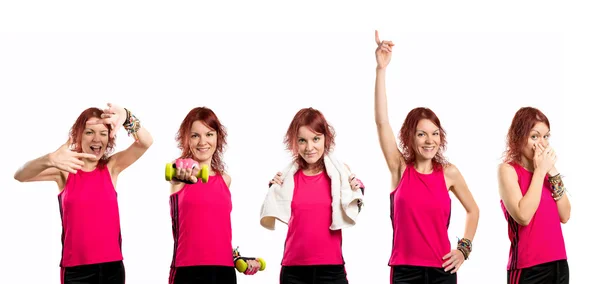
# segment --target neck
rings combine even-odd
[[[522,166],[529,171],[532,172],[534,171],[534,168],[533,161],[529,159],[524,156],[521,156],[520,165]]]
[[[98,163],[98,161],[93,161],[88,159],[84,159],[84,167],[83,165],[82,170],[88,172],[93,170],[97,167]]]
[[[316,164],[310,164],[302,171],[307,175],[315,175],[321,172],[323,167],[318,163],[314,163]]]
[[[425,159],[417,157],[417,159],[415,161],[414,167],[416,171],[420,173],[427,174],[433,172],[433,163],[431,159]]]

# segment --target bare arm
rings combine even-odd
[[[463,237],[472,241],[473,240],[478,226],[479,214],[479,208],[460,171],[453,165],[450,165],[445,168],[444,172],[448,180],[450,180],[450,189],[461,203],[466,211],[466,220],[465,229]]]
[[[137,133],[138,140],[126,149],[111,156],[109,163],[109,167],[111,168],[111,175],[116,176],[121,172],[127,168],[140,158],[149,148],[153,143],[153,139],[149,132],[142,126],[141,126]]]
[[[30,161],[26,163],[15,172],[14,177],[17,180],[21,182],[48,181],[55,181],[60,189],[64,188],[64,186],[68,173],[68,172],[75,173],[83,167],[84,163],[81,159],[84,158],[95,158],[93,154],[79,153],[69,150],[73,140],[70,139],[55,151]]]
[[[540,203],[545,173],[538,168],[534,172],[531,182],[526,194],[523,196],[518,183],[518,178],[515,170],[510,164],[500,164],[498,175],[499,183],[499,188],[500,196],[508,212],[517,223],[523,226],[527,226],[538,208]]]
[[[131,134],[136,140],[131,146],[126,149],[111,156],[108,163],[108,166],[111,172],[111,176],[115,179],[121,172],[130,166],[144,154],[153,143],[153,139],[150,134],[135,116],[135,115],[123,108],[114,104],[108,103],[109,108],[104,110],[102,118],[90,121],[89,124],[107,124],[111,125],[111,136],[114,136],[116,131],[122,126],[128,129],[134,129],[133,133]]]
[[[50,156],[50,153],[30,161],[26,163],[15,172],[14,178],[20,182],[48,181],[54,181],[58,184],[61,179],[61,175],[60,170],[52,166],[49,156]]]
[[[566,224],[570,218],[571,209],[571,205],[567,195],[564,193],[560,199],[556,202],[557,204],[559,214],[561,223]],[[550,176],[554,176],[559,175],[559,172],[555,169],[557,168],[552,168],[552,169],[549,173]]]
[[[380,146],[386,161],[389,170],[392,175],[392,184],[395,185],[399,182],[401,173],[405,165],[404,159],[396,144],[396,140],[390,124],[388,116],[386,91],[385,82],[386,68],[390,61],[393,43],[386,41],[380,41],[376,31],[376,41],[378,45],[376,52],[377,63],[375,89],[375,118]]]

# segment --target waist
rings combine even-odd
[[[284,256],[282,261],[282,265],[340,265],[344,263],[342,255],[342,235],[340,230],[332,231],[328,229],[326,231],[322,230],[314,231],[301,230],[295,231],[288,231],[288,237],[286,238]]]

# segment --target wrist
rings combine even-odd
[[[54,161],[55,160],[54,157],[55,153],[53,152],[51,153],[49,153],[42,157],[42,161],[45,168],[57,167]]]
[[[379,73],[385,73],[386,69],[386,67],[383,67],[378,65],[376,68],[376,72]]]
[[[559,174],[560,173],[556,170],[557,169],[553,167],[553,168],[548,171],[548,175],[551,177],[553,177]]]

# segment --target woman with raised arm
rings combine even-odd
[[[388,119],[385,83],[386,69],[391,59],[394,44],[390,41],[380,41],[376,30],[376,56],[375,117],[380,145],[391,175],[391,215],[393,231],[393,240],[391,256],[389,262],[391,269],[391,284],[420,283],[457,283],[456,273],[471,252],[471,243],[476,232],[479,216],[479,209],[463,177],[456,166],[447,162],[442,153],[446,145],[445,133],[436,114],[428,108],[419,107],[410,110],[399,133],[400,151],[397,146],[395,137]],[[455,195],[463,206],[467,214],[464,237],[458,241],[456,249],[452,249],[448,235],[451,212],[451,199],[449,190]]]
[[[347,166],[332,155],[335,133],[321,112],[312,108],[304,108],[297,112],[287,131],[284,142],[293,156],[293,160],[283,172],[278,172],[269,183],[269,189],[261,211],[261,226],[274,231],[276,219],[288,225],[288,233],[285,241],[280,278],[280,284],[348,284],[342,249],[342,229],[354,226],[361,207],[364,188],[361,181],[352,174]]]
[[[174,249],[169,280],[169,284],[203,283],[208,284],[233,284],[237,283],[232,246],[232,234],[231,217],[232,205],[230,188],[231,178],[225,171],[223,156],[227,135],[226,129],[212,110],[205,107],[196,107],[189,112],[180,125],[177,135],[178,146],[181,151],[180,157],[174,161],[176,171],[171,183],[170,202],[174,243]],[[248,267],[244,273],[248,275],[254,275],[261,265],[255,260],[247,260]],[[198,173],[203,166],[207,166],[209,173],[207,183],[198,180]]]
[[[61,273],[61,283],[66,284],[73,283],[82,284],[86,283],[119,284],[125,283],[125,272],[121,247],[121,236],[119,210],[116,188],[118,175],[140,158],[153,143],[152,137],[130,110],[108,103],[108,109],[88,108],[81,113],[71,128],[68,141],[55,151],[28,162],[15,173],[14,178],[20,182],[53,181],[58,185],[59,193],[58,197],[63,228],[61,240],[62,244]],[[125,150],[110,156],[115,146],[115,135],[121,124],[136,141]]]
[[[569,269],[561,224],[569,221],[571,208],[561,176],[555,167],[556,154],[549,144],[550,132],[550,124],[548,119],[540,110],[530,107],[523,107],[516,112],[507,135],[507,148],[504,161],[499,167],[498,175],[501,206],[508,224],[508,235],[511,243],[507,268],[507,280],[510,284],[551,283],[569,284]]]

